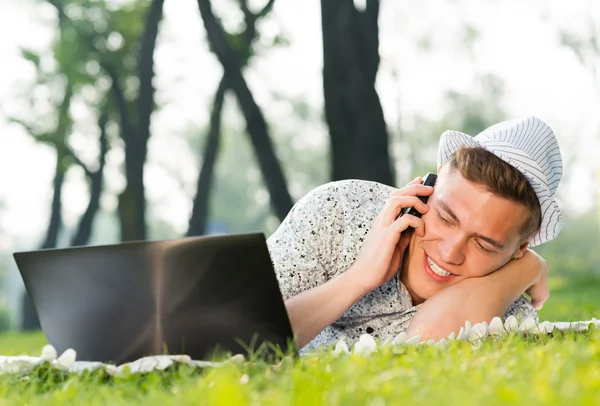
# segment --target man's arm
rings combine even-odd
[[[362,295],[352,283],[353,279],[344,273],[338,275],[337,259],[343,243],[344,215],[337,183],[333,182],[315,188],[297,202],[279,227],[267,240],[267,244],[298,348],[302,348],[307,344],[322,330],[337,319]]]
[[[533,252],[528,252],[523,258],[511,261],[501,269],[483,277],[466,279],[439,292],[423,303],[412,320],[407,331],[407,336],[421,335],[422,340],[432,339],[437,340],[447,337],[453,332],[458,333],[467,320],[473,324],[485,321],[489,323],[494,317],[503,315],[507,310],[526,290],[535,285],[545,276],[546,269],[544,260]]]
[[[352,268],[347,271],[316,287],[306,291],[285,301],[287,312],[295,335],[298,348],[303,348],[324,329],[342,316],[348,309],[368,292],[362,286],[360,275],[356,272],[351,272]]]

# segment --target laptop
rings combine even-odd
[[[205,360],[228,354],[260,355],[297,354],[292,330],[267,247],[264,233],[193,237],[164,241],[138,241],[111,245],[78,247],[19,252],[13,254],[48,341],[60,353],[72,347],[80,360],[120,364],[151,355],[186,354],[196,360]]]

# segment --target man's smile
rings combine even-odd
[[[437,264],[424,252],[424,269],[426,274],[432,279],[436,282],[441,283],[449,281],[453,279],[458,276],[448,271],[441,267]]]

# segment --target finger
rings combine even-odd
[[[416,217],[412,215],[404,215],[395,220],[393,224],[394,230],[398,233],[402,233],[410,227],[412,227],[419,236],[423,236],[424,227],[423,226],[423,222],[421,218]]]
[[[417,226],[415,228],[413,225],[414,232],[420,237],[424,237],[425,233],[425,224],[420,218],[417,220],[420,220]]]
[[[430,196],[433,192],[433,187],[414,183],[416,184],[410,184],[405,187],[392,192],[391,196]]]
[[[402,233],[402,234],[396,245],[386,276],[386,281],[392,278],[398,271],[400,267],[402,259],[407,248],[410,242],[410,238],[412,233],[412,229],[409,229]]]
[[[542,302],[532,299],[532,301],[531,303],[535,310],[538,311],[542,309],[543,307],[544,302]]]
[[[409,185],[416,184],[421,184],[423,182],[422,177],[418,177],[420,176],[417,177],[408,183],[407,186]]]
[[[550,296],[549,291],[545,291],[547,292],[536,296],[537,295],[532,296],[532,303],[534,307],[538,310],[540,310],[549,297]]]
[[[532,305],[536,310],[540,310],[543,306],[544,303],[549,299],[550,293],[546,283],[542,281],[528,290],[527,293],[531,298]]]
[[[531,304],[536,310],[540,311],[547,300],[549,296],[543,299],[537,298],[532,296]]]
[[[424,214],[428,212],[429,208],[425,203],[418,198],[414,196],[397,196],[390,198],[386,204],[384,218],[389,224],[397,219],[403,209],[411,207],[414,207],[419,213]]]
[[[538,283],[534,285],[533,285],[532,289],[534,294],[533,294],[537,299],[545,301],[549,297],[550,293],[548,286],[546,274],[543,274]]]
[[[398,250],[401,254],[402,255],[408,246],[410,242],[411,236],[413,232],[413,230],[412,229],[408,229],[403,232],[399,241],[397,245],[398,246]]]
[[[532,286],[531,288],[527,290],[527,294],[532,297],[532,299],[542,303],[546,301],[548,298],[550,294],[548,287],[545,284],[541,283],[540,284]]]
[[[386,273],[386,281],[389,281],[393,276],[393,275],[397,273],[400,267],[401,262],[403,255],[403,251],[402,251],[396,246],[390,262],[390,264]]]
[[[387,276],[390,280],[396,272],[397,273],[401,266],[404,256],[404,254],[410,242],[413,230],[409,228],[403,232],[398,242],[393,258],[390,268],[388,272]]]

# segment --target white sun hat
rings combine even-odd
[[[474,137],[458,131],[445,131],[440,138],[437,160],[438,166],[445,164],[457,150],[463,147],[482,147],[500,158],[520,171],[530,183],[538,198],[541,209],[541,226],[538,232],[531,237],[530,246],[539,245],[555,238],[559,233],[563,225],[563,216],[555,198],[555,194],[563,173],[563,165],[560,149],[554,133],[548,124],[536,117],[531,116],[525,118],[506,121],[493,125]]]

